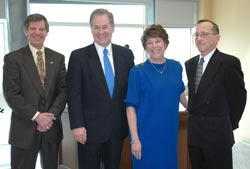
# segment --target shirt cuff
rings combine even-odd
[[[36,117],[41,113],[37,111],[35,115],[33,116],[31,120],[34,121],[35,121]]]

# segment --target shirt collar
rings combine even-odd
[[[37,51],[42,51],[43,52],[43,56],[46,56],[44,55],[45,47],[44,46],[39,50],[35,48],[35,47],[30,44],[30,41],[29,43],[29,47],[31,51],[33,56],[36,56],[37,55]]]
[[[208,55],[203,56],[204,60],[204,63],[208,63],[210,59],[214,53],[216,49],[213,49],[212,51],[207,54]],[[199,59],[201,59],[202,56],[200,55]]]
[[[103,54],[103,50],[106,49],[95,42],[94,43],[94,44],[97,50],[99,56],[102,56]],[[108,55],[112,55],[112,47],[111,42],[106,48],[108,51]]]

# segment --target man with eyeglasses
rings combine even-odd
[[[195,42],[200,54],[190,59],[185,63],[188,82],[189,95],[188,108],[189,113],[188,128],[188,144],[190,160],[192,169],[233,169],[232,158],[232,147],[234,143],[234,139],[233,130],[237,128],[246,104],[246,91],[244,81],[244,77],[239,59],[231,55],[220,52],[217,48],[217,44],[220,38],[218,25],[213,22],[214,21],[204,19],[197,22],[195,37]]]

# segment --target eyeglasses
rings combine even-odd
[[[209,34],[210,36],[210,34],[213,35],[217,35],[214,33],[203,32],[199,33],[195,33],[194,36],[196,38],[198,38],[200,36],[202,38],[207,38]]]

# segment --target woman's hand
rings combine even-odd
[[[137,140],[132,140],[131,143],[131,152],[135,157],[137,160],[140,160],[142,155],[142,147],[141,143],[139,139],[135,139]]]

